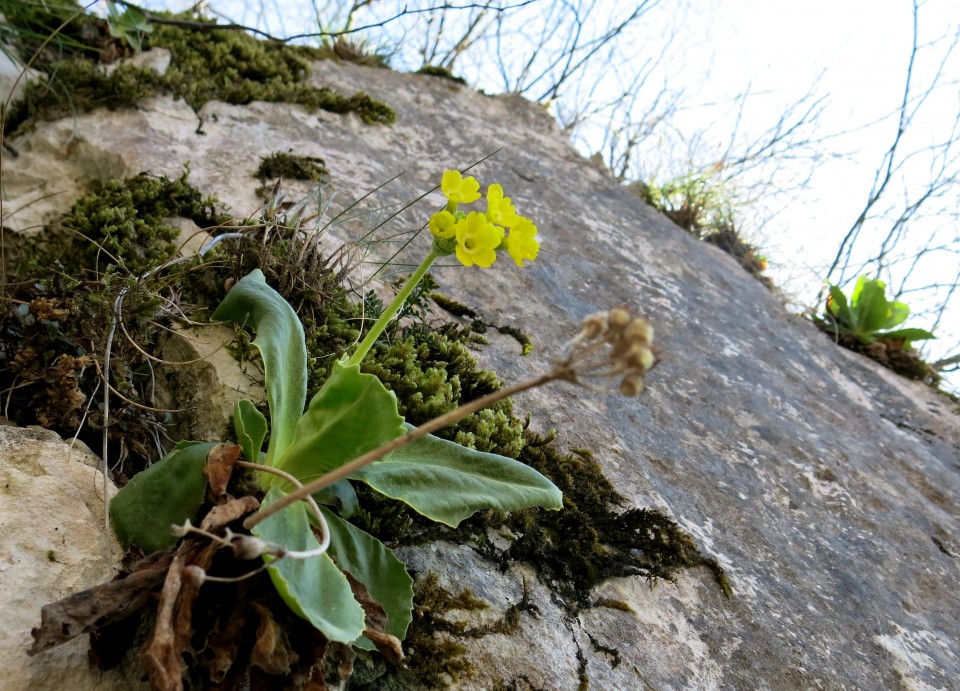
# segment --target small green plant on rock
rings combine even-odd
[[[917,328],[897,328],[906,321],[910,313],[910,307],[902,302],[886,300],[884,281],[860,276],[849,299],[837,285],[830,285],[823,321],[828,331],[836,335],[850,335],[863,344],[870,344],[880,339],[901,341],[904,348],[909,348],[912,341],[936,338],[931,332]]]
[[[255,270],[235,284],[212,316],[253,328],[263,363],[270,421],[247,400],[236,404],[233,423],[239,444],[185,441],[125,486],[111,502],[110,511],[120,542],[154,553],[146,558],[165,574],[155,630],[145,654],[145,666],[155,688],[168,688],[180,675],[179,659],[190,637],[170,638],[163,633],[188,623],[199,589],[239,583],[265,571],[288,610],[311,625],[324,643],[378,650],[395,663],[403,658],[400,646],[413,612],[412,581],[399,561],[383,543],[348,522],[359,506],[351,480],[404,504],[429,519],[453,527],[483,508],[501,512],[531,507],[562,508],[562,495],[555,485],[533,468],[507,457],[470,449],[430,434],[512,395],[554,381],[581,383],[594,378],[616,378],[622,394],[635,395],[643,390],[645,374],[654,364],[650,323],[621,308],[589,316],[550,371],[514,386],[500,389],[413,428],[398,412],[396,397],[374,376],[360,372],[360,364],[438,256],[455,255],[464,266],[492,266],[499,252],[509,254],[518,266],[538,256],[537,226],[518,214],[498,184],[488,188],[486,211],[463,212],[458,207],[480,199],[477,181],[447,170],[440,185],[449,203],[430,218],[432,249],[353,353],[335,362],[327,380],[306,407],[307,357],[303,327],[293,308]],[[90,601],[87,593],[45,607],[32,652],[40,652],[116,616],[125,605],[105,597],[100,609],[87,610],[82,625],[63,627],[64,616],[74,617],[77,603]],[[241,494],[231,482],[235,468],[256,473],[261,491]],[[192,523],[205,502],[212,505],[196,528]]]
[[[935,385],[940,376],[920,356],[912,346],[913,341],[933,339],[935,334],[921,328],[900,328],[910,315],[910,307],[905,303],[887,299],[883,281],[860,276],[849,298],[837,285],[830,285],[823,315],[814,319],[815,324],[845,347],[863,354],[905,376]]]

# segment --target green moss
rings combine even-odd
[[[105,19],[84,13],[83,8],[75,0],[0,0],[0,13],[5,18],[0,28],[0,35],[6,45],[13,47],[19,60],[24,64],[32,59],[34,69],[43,69],[50,64],[69,56],[81,55],[109,63],[111,54],[121,49],[116,40],[109,36],[109,30]]]
[[[519,459],[551,479],[564,493],[564,509],[558,512],[532,509],[513,513],[506,517],[487,514],[476,516],[469,522],[476,533],[492,527],[506,527],[517,537],[512,545],[501,553],[486,544],[486,555],[500,562],[521,561],[531,563],[544,579],[575,610],[589,605],[589,594],[593,587],[609,578],[640,575],[651,581],[672,580],[677,570],[694,566],[706,566],[713,571],[724,592],[728,594],[729,583],[716,561],[702,555],[690,536],[671,519],[657,510],[647,509],[616,510],[625,502],[606,478],[590,452],[578,449],[571,454],[562,454],[550,443],[550,439],[528,432],[526,445]]]
[[[627,603],[623,601],[609,598],[600,598],[592,604],[592,607],[603,607],[617,610],[633,614],[636,614],[635,610]]]
[[[112,110],[133,107],[140,101],[156,92],[161,81],[156,72],[148,69],[132,66],[117,70],[107,77],[97,64],[83,60],[66,60],[58,63],[53,79],[28,82],[19,98],[13,102],[4,119],[4,131],[10,135],[26,122],[36,119],[52,120],[104,106]]]
[[[25,265],[17,272],[22,275],[57,262],[69,276],[91,278],[99,276],[113,265],[135,276],[160,265],[176,253],[179,229],[163,224],[164,220],[171,217],[189,218],[202,227],[215,225],[226,219],[215,212],[215,198],[205,197],[187,182],[187,170],[175,180],[142,173],[130,179],[109,181],[98,191],[80,198],[42,238],[30,241],[23,249]]]
[[[442,309],[456,317],[473,320],[469,328],[483,332],[489,327],[495,328],[498,332],[513,337],[521,346],[522,355],[526,356],[533,350],[533,344],[529,335],[517,327],[496,325],[483,321],[477,311],[462,303],[458,302],[439,292],[432,292],[429,297]]]
[[[263,182],[273,181],[277,179],[306,180],[319,183],[328,173],[322,158],[293,154],[286,152],[277,152],[262,158],[254,177]]]
[[[455,640],[457,636],[462,636],[466,630],[467,622],[447,620],[444,615],[452,611],[475,611],[487,609],[488,605],[474,597],[468,589],[455,595],[441,587],[437,575],[431,571],[422,579],[418,579],[414,585],[414,601],[413,620],[408,630],[404,645],[408,669],[416,678],[429,686],[446,685],[474,672],[472,665],[464,659],[467,649]]]
[[[364,363],[363,370],[375,375],[398,396],[400,412],[410,424],[418,425],[501,388],[502,383],[493,373],[479,368],[476,361],[463,344],[440,332],[427,332],[404,337],[389,344],[379,344],[373,357]],[[451,432],[440,434],[467,447],[516,458],[523,446],[523,424],[512,415],[512,402],[502,401],[495,405],[462,419]]]
[[[434,292],[429,296],[437,305],[452,315],[457,317],[474,319],[479,317],[477,312],[465,304],[458,302],[439,292]]]
[[[154,31],[146,36],[145,48],[160,47],[171,51],[171,64],[163,76],[146,69],[122,65],[108,77],[91,55],[104,41],[105,26],[96,23],[96,39],[87,51],[73,51],[37,65],[49,76],[46,82],[37,82],[27,88],[5,117],[4,130],[8,135],[30,120],[37,118],[53,119],[63,116],[64,112],[83,112],[100,106],[129,107],[152,93],[167,92],[182,99],[197,111],[211,99],[239,105],[257,101],[298,103],[312,110],[321,109],[337,113],[356,112],[365,123],[392,124],[397,116],[389,106],[363,93],[346,96],[326,87],[316,88],[306,83],[310,60],[317,57],[316,50],[258,40],[251,35],[238,31],[193,29],[166,25],[154,25]],[[20,25],[13,24],[19,31],[56,24],[58,15],[38,22],[35,12]],[[120,58],[127,50],[113,41],[113,55]]]
[[[431,76],[440,77],[457,83],[463,85],[467,84],[466,80],[461,77],[455,76],[450,69],[440,66],[427,65],[417,70],[416,73]]]
[[[529,335],[521,329],[513,326],[496,326],[497,332],[513,337],[521,347],[521,355],[528,356],[533,349],[533,342]]]
[[[390,56],[372,47],[362,39],[352,39],[346,36],[337,36],[333,41],[325,40],[322,46],[316,50],[317,59],[330,59],[357,64],[369,67],[382,68],[388,68]]]

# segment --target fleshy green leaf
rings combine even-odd
[[[203,473],[207,455],[218,443],[180,442],[159,461],[137,475],[115,495],[110,504],[110,513],[115,532],[124,548],[135,544],[147,553],[164,549],[174,544],[178,538],[171,531],[172,524],[181,525],[185,520],[194,518],[204,498],[207,480]]]
[[[306,559],[287,558],[273,561],[267,569],[278,592],[293,612],[309,622],[331,641],[351,643],[361,636],[365,627],[363,609],[353,596],[349,582],[328,555],[323,555]],[[297,502],[257,524],[252,532],[263,540],[281,545],[291,550],[302,551],[316,549],[319,544],[311,529],[306,506],[303,502]],[[278,500],[284,495],[277,486],[269,490],[263,502],[264,507]],[[266,561],[271,562],[272,557],[265,557]]]
[[[562,506],[562,493],[552,482],[531,467],[504,456],[471,450],[449,441],[428,435],[399,449],[382,461],[375,462],[358,471],[353,477],[365,482],[382,494],[404,502],[423,515],[435,521],[454,527],[477,511],[484,509],[508,511],[537,506],[559,510]]]
[[[890,316],[890,310],[885,295],[885,286],[883,282],[878,280],[872,280],[862,281],[858,281],[859,290],[856,297],[852,299],[856,315],[856,328],[858,336],[866,336],[884,328]]]
[[[853,325],[853,317],[850,310],[846,296],[838,286],[832,285],[829,287],[830,295],[830,301],[828,304],[828,310],[836,319],[839,326],[850,329]]]
[[[374,600],[383,606],[387,614],[386,632],[402,640],[412,619],[413,596],[411,579],[404,566],[384,544],[372,536],[340,518],[325,508],[321,507],[331,532],[330,554],[341,568],[363,583]],[[374,649],[373,643],[362,637],[355,645],[370,650]]]
[[[234,425],[236,434],[246,459],[254,463],[259,463],[262,446],[267,432],[268,424],[266,419],[254,405],[251,401],[244,399],[236,403],[234,411]]]
[[[917,328],[902,329],[878,333],[877,337],[887,339],[903,339],[908,345],[910,341],[921,340],[936,339],[935,335],[929,331]]]
[[[887,329],[891,329],[901,324],[906,321],[910,314],[910,309],[908,305],[902,302],[891,302],[889,305],[889,316],[884,328]]]
[[[251,326],[257,334],[253,343],[260,351],[264,365],[265,381],[272,426],[266,461],[267,465],[276,465],[276,460],[282,456],[292,440],[305,403],[307,380],[306,376],[307,358],[304,332],[299,318],[283,297],[267,284],[261,271],[257,269],[238,281],[229,292],[213,314],[213,318]]]
[[[356,513],[359,508],[359,501],[355,491],[349,480],[344,479],[329,486],[313,494],[314,499],[317,503],[335,507],[343,518],[349,518]]]
[[[302,482],[306,483],[403,434],[403,419],[397,411],[396,395],[387,390],[375,376],[361,373],[358,365],[346,365],[336,362],[328,379],[311,401],[307,411],[297,424],[295,435],[285,454],[275,462],[276,466],[292,474]]]

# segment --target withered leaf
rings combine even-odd
[[[383,632],[387,621],[387,615],[385,610],[381,604],[372,598],[366,586],[348,572],[341,569],[350,584],[353,596],[362,607],[365,615],[365,624],[366,628],[376,631]]]
[[[364,634],[377,648],[382,655],[395,664],[401,664],[404,658],[401,643],[397,638],[384,632],[387,619],[386,611],[380,603],[373,599],[365,585],[354,577],[349,572],[343,571],[349,582],[355,599],[360,603],[364,610],[366,627]]]
[[[275,620],[269,608],[259,603],[254,602],[250,605],[256,612],[260,620],[256,636],[256,640],[250,658],[250,665],[258,667],[268,674],[275,675],[285,675],[289,673],[291,666],[299,660],[299,656],[292,648],[286,632]]]
[[[340,680],[343,681],[349,678],[353,671],[353,664],[357,654],[351,645],[332,641],[328,643],[325,653],[325,659],[332,665],[336,667]]]
[[[218,546],[204,541],[185,540],[178,548],[168,570],[161,592],[153,636],[143,654],[143,665],[154,688],[159,691],[181,691],[183,687],[182,678],[182,653],[192,634],[192,611],[200,586],[190,580],[184,581],[182,577],[183,568],[188,565],[197,565],[206,571],[211,565]]]
[[[180,650],[176,649],[175,623],[174,621],[176,602],[182,586],[182,570],[186,563],[186,554],[179,550],[167,573],[161,594],[153,636],[149,645],[143,653],[142,663],[151,682],[152,688],[158,691],[183,691]]]
[[[378,631],[367,629],[364,632],[364,636],[373,642],[379,652],[388,660],[396,665],[400,665],[404,659],[404,654],[402,648],[401,641],[394,636]]]
[[[212,532],[247,514],[257,510],[261,504],[255,497],[248,495],[242,497],[230,499],[226,503],[213,507],[204,518],[200,525],[201,529]]]
[[[215,684],[219,684],[225,680],[236,660],[241,643],[243,632],[248,620],[248,609],[243,606],[233,608],[224,608],[219,619],[216,627],[207,637],[197,661],[199,665],[207,669],[210,680]]]
[[[219,504],[225,496],[228,484],[234,467],[242,453],[242,447],[237,444],[221,443],[215,447],[208,453],[203,474],[207,477],[209,486],[208,495],[212,503]]]
[[[151,566],[135,572],[121,579],[102,584],[44,606],[41,610],[41,625],[31,631],[35,641],[27,653],[31,656],[66,642],[80,634],[92,632],[128,617],[141,609],[150,601],[152,593],[163,583],[168,561],[163,559]]]

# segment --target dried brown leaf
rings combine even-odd
[[[204,518],[200,525],[201,529],[212,532],[251,512],[256,511],[261,504],[255,497],[248,495],[238,498],[234,498],[221,505],[213,507]]]
[[[395,664],[401,664],[404,658],[401,643],[397,638],[384,632],[387,619],[386,611],[380,603],[373,599],[365,585],[354,577],[348,572],[344,571],[352,590],[353,596],[361,605],[364,610],[366,627],[364,634],[377,648],[382,655]]]
[[[41,625],[31,631],[35,642],[27,653],[31,656],[66,642],[83,633],[90,633],[126,618],[143,608],[150,600],[153,592],[162,585],[168,564],[167,560],[161,560],[123,578],[99,585],[44,606],[41,611]]]
[[[325,658],[331,665],[336,667],[340,680],[343,681],[349,678],[353,671],[353,664],[357,654],[351,645],[332,641],[328,643],[325,653]]]
[[[379,652],[388,660],[396,665],[400,665],[404,659],[404,654],[402,648],[401,641],[394,636],[378,631],[366,629],[363,635],[373,642]]]
[[[183,691],[180,649],[176,649],[175,620],[176,602],[182,586],[182,570],[186,563],[186,555],[181,549],[176,555],[167,573],[161,594],[154,631],[149,645],[144,652],[142,662],[154,691]]]
[[[221,443],[212,449],[207,456],[204,474],[207,478],[209,483],[208,496],[213,503],[220,504],[226,495],[227,486],[231,477],[232,471],[242,452],[242,447],[237,444]]]
[[[182,678],[182,654],[192,635],[192,616],[193,606],[201,586],[189,579],[183,580],[183,568],[188,565],[195,565],[205,570],[209,568],[218,547],[215,543],[188,540],[181,543],[170,564],[161,592],[153,636],[143,654],[143,665],[154,688],[159,691],[181,691],[183,687]]]
[[[250,658],[251,667],[256,666],[268,674],[275,675],[288,675],[292,665],[298,661],[299,657],[292,648],[287,634],[274,618],[269,608],[259,603],[254,602],[250,605],[256,612],[260,620],[256,636],[256,640]]]
[[[346,571],[342,571],[347,578],[351,588],[353,596],[362,607],[365,615],[365,624],[366,628],[381,632],[384,631],[387,619],[386,611],[380,603],[373,599],[365,585]]]
[[[216,628],[207,637],[197,661],[199,665],[207,669],[210,680],[215,684],[220,684],[226,679],[237,658],[242,640],[244,630],[248,621],[248,610],[245,606],[224,610]]]

